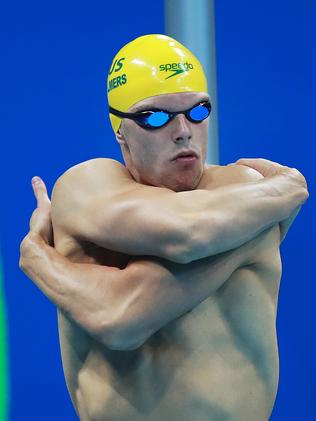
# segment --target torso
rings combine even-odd
[[[279,283],[281,276],[281,262],[279,253],[273,252],[270,258],[251,266],[238,268],[221,288],[188,313],[165,326],[139,348],[132,351],[112,351],[93,339],[59,310],[58,314],[59,330],[63,365],[68,388],[81,421],[165,421],[208,421],[212,420],[229,421],[267,421],[272,410],[277,390],[279,369],[276,330],[276,317]],[[88,262],[124,267],[130,257],[93,246],[88,247],[58,233],[56,245],[60,252],[70,257],[73,261]],[[208,182],[208,189],[233,182],[231,169],[227,167],[214,167],[214,184]],[[279,249],[275,246],[278,226],[261,234],[263,247]]]

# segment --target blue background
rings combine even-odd
[[[121,159],[120,150],[114,139],[107,115],[105,78],[114,53],[128,41],[144,33],[164,33],[162,0],[153,2],[140,0],[133,2],[106,3],[102,1],[82,2],[11,2],[4,5],[0,16],[1,62],[0,78],[1,98],[0,128],[1,132],[1,239],[8,313],[11,387],[11,421],[77,420],[66,388],[61,363],[55,308],[18,268],[19,244],[28,229],[28,221],[35,205],[30,183],[32,175],[39,175],[45,180],[50,191],[59,175],[76,163],[99,156]],[[220,164],[224,165],[243,157],[264,157],[299,169],[307,179],[311,196],[298,217],[281,247],[283,270],[277,320],[280,357],[280,381],[277,399],[271,420],[316,420],[315,305],[315,278],[312,268],[315,251],[315,202],[313,192],[315,188],[315,75],[316,1],[271,1],[260,2],[228,0],[216,3],[217,64],[220,148]]]

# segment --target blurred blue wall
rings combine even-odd
[[[220,163],[224,165],[243,157],[263,157],[300,170],[305,176],[309,185],[310,197],[298,216],[281,247],[283,266],[277,325],[280,357],[280,378],[278,395],[271,421],[300,420],[309,421],[316,420],[316,357],[315,346],[316,340],[315,319],[315,274],[312,269],[316,251],[315,206],[315,142],[316,138],[315,120],[316,31],[316,1],[276,1],[254,2],[242,0],[237,2],[231,1],[216,1],[217,70],[219,114]]]
[[[129,40],[145,33],[163,32],[163,3],[140,0],[135,3],[126,1],[116,2],[93,1],[43,2],[31,0],[27,2],[15,1],[6,4],[4,13],[0,14],[0,31],[4,38],[1,73],[3,102],[1,107],[2,133],[2,168],[1,197],[5,198],[1,210],[1,232],[5,283],[9,321],[11,373],[11,421],[69,421],[77,419],[64,381],[59,348],[56,309],[18,269],[19,243],[28,230],[28,220],[35,205],[30,182],[32,176],[38,174],[45,180],[50,192],[56,179],[68,168],[79,162],[96,157],[109,157],[121,160],[121,155],[108,120],[106,98],[106,76],[114,54]]]
[[[105,79],[113,54],[126,42],[141,34],[163,32],[163,1],[150,2],[142,0],[132,3],[125,0],[118,3],[59,1],[53,3],[12,1],[3,6],[0,17],[1,53],[1,164],[1,241],[9,322],[11,385],[11,421],[77,420],[67,391],[61,364],[55,308],[18,269],[19,243],[28,230],[28,220],[35,206],[30,183],[31,176],[38,174],[44,178],[50,191],[57,177],[72,165],[91,158],[103,156],[121,160],[120,151],[115,141],[107,118]],[[315,36],[316,2],[310,1],[251,2],[230,0],[216,3],[216,12],[220,153],[220,163],[224,165],[243,157],[264,157],[301,170],[309,182],[311,196],[282,245],[283,273],[279,304],[278,329],[281,364],[280,386],[272,420],[315,420],[316,365],[315,354],[314,274],[312,270],[315,249],[315,204],[313,193],[315,186]]]

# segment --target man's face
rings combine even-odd
[[[190,122],[183,114],[179,114],[164,127],[153,130],[147,130],[138,126],[133,120],[123,119],[117,139],[121,145],[125,163],[135,180],[143,184],[169,188],[175,191],[191,190],[197,187],[203,172],[206,158],[207,150],[209,118],[199,123]],[[128,111],[132,112],[148,110],[152,108],[158,108],[173,112],[189,109],[200,101],[209,99],[208,94],[193,92],[166,94],[148,98],[132,106]],[[176,158],[179,153],[187,153],[188,157]]]

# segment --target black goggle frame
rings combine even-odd
[[[109,112],[114,115],[121,118],[126,118],[132,120],[141,127],[148,130],[152,130],[159,129],[165,126],[173,119],[180,114],[184,114],[189,121],[197,124],[203,121],[210,115],[211,111],[211,105],[209,101],[205,100],[198,103],[186,110],[174,112],[171,112],[167,110],[156,108],[150,108],[152,109],[136,112],[134,113],[122,112],[111,107],[109,107]],[[169,118],[166,122],[159,126],[154,126],[146,122],[144,119],[152,114],[157,112],[163,112],[167,114]],[[208,109],[208,114],[204,118],[200,120],[196,120],[191,117],[190,114],[191,111],[198,106],[203,106]]]

